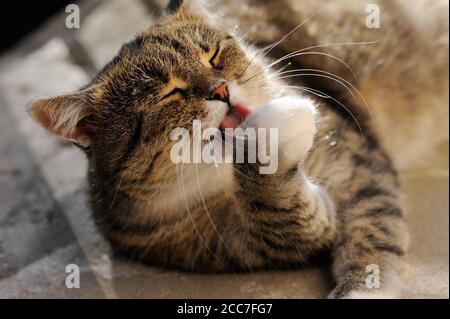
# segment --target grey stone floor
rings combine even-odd
[[[0,58],[0,298],[166,298],[234,298],[323,298],[331,288],[328,269],[312,267],[298,271],[284,272],[260,272],[242,275],[232,274],[204,275],[162,270],[111,258],[108,246],[95,230],[86,205],[85,186],[86,160],[77,149],[56,139],[34,124],[25,112],[25,108],[31,99],[73,90],[82,85],[113,56],[122,43],[151,24],[165,1],[123,0],[96,1],[80,1],[82,18],[80,30],[69,30],[64,27],[64,14],[58,15],[50,20],[38,31],[10,52]],[[436,151],[436,160],[421,168],[401,172],[410,213],[409,219],[412,236],[411,251],[408,255],[409,270],[404,291],[405,298],[448,298],[449,294],[448,163],[448,142]],[[65,283],[67,264],[78,264],[81,270],[81,283],[79,289],[67,289]]]

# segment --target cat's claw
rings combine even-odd
[[[311,100],[304,98],[287,96],[289,97],[276,98],[250,115],[243,124],[244,127],[264,128],[268,129],[273,128],[278,128],[278,136],[279,158],[289,165],[295,164],[304,159],[313,144],[314,138],[316,132],[315,117],[315,108]]]

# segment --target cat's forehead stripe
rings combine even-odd
[[[178,38],[165,36],[161,35],[151,35],[147,40],[148,44],[153,47],[157,45],[158,46],[166,47],[172,50],[175,50],[179,52],[185,53],[189,52],[189,50],[187,46],[182,40]]]

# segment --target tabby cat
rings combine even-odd
[[[219,1],[172,1],[167,14],[156,24],[122,47],[119,53],[88,85],[73,93],[37,100],[29,108],[32,117],[50,131],[78,145],[87,154],[90,201],[97,226],[116,251],[146,263],[199,272],[253,271],[260,269],[289,269],[301,267],[323,253],[331,255],[336,288],[330,293],[331,298],[396,297],[400,294],[402,260],[409,245],[396,168],[418,157],[402,151],[422,150],[443,140],[448,129],[448,34],[442,2],[427,5],[427,14],[434,14],[433,21],[418,18],[424,1],[406,9],[401,1],[302,1],[224,0]],[[261,163],[174,163],[169,154],[176,141],[169,137],[175,128],[192,129],[194,119],[202,120],[203,128],[278,128],[278,168],[274,174],[260,174]],[[380,29],[365,26],[368,3],[377,5],[380,10]],[[378,269],[380,276],[379,288],[366,285],[367,270]]]

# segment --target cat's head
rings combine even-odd
[[[103,176],[124,178],[139,180],[146,179],[151,163],[152,169],[161,171],[171,163],[167,163],[171,145],[170,132],[178,127],[190,129],[194,119],[200,119],[205,127],[220,127],[232,107],[240,103],[251,109],[258,107],[270,99],[270,84],[266,71],[254,51],[246,47],[238,38],[213,20],[209,21],[186,8],[182,8],[164,18],[158,23],[122,47],[119,53],[97,76],[89,85],[74,93],[38,100],[29,107],[33,118],[50,131],[89,150],[90,157]],[[155,162],[151,160],[156,158],[160,159]]]

